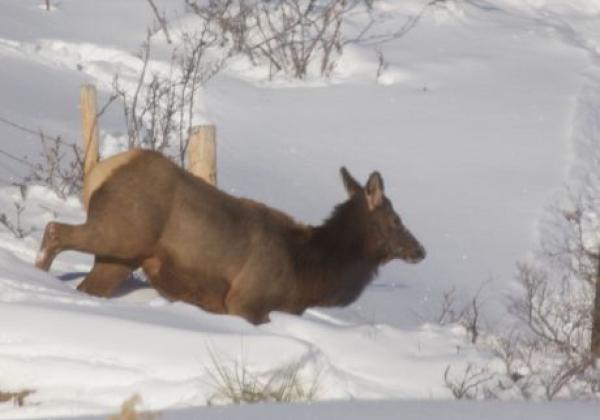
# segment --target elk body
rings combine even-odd
[[[383,179],[375,171],[363,188],[343,167],[341,173],[349,198],[335,208],[331,216],[321,226],[302,225],[284,213],[257,202],[232,196],[187,173],[159,153],[136,150],[102,161],[91,171],[84,201],[89,201],[87,221],[80,226],[51,222],[47,225],[36,264],[40,269],[48,270],[59,251],[74,250],[95,255],[93,268],[77,289],[93,295],[109,297],[135,269],[142,267],[152,286],[168,299],[189,302],[212,312],[239,315],[254,323],[267,322],[269,312],[275,310],[299,314],[311,306],[343,306],[355,301],[374,276],[379,266],[395,258],[414,263],[425,258],[425,250],[403,225],[384,193]]]

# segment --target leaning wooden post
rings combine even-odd
[[[203,179],[215,187],[217,186],[216,131],[215,125],[201,125],[192,128],[187,149],[188,170],[194,175]]]
[[[83,173],[83,189],[84,205],[87,209],[88,187],[88,176],[92,169],[99,160],[99,128],[97,118],[97,95],[95,86],[91,84],[86,84],[81,86],[81,95],[80,99],[81,103],[82,128],[84,152]]]

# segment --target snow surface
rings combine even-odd
[[[473,402],[407,401],[390,401],[368,402],[351,401],[343,404],[328,402],[322,402],[314,404],[272,405],[259,404],[250,406],[214,407],[190,410],[177,410],[161,414],[161,420],[179,420],[193,418],[207,418],[212,420],[263,419],[268,418],[302,420],[326,420],[342,418],[346,420],[376,420],[391,419],[414,420],[434,419],[455,420],[508,420],[557,419],[575,418],[579,420],[597,419],[598,404],[586,402],[556,402],[543,404],[504,402]],[[91,416],[80,420],[93,420]]]
[[[599,165],[600,114],[600,0],[449,0],[429,9],[411,33],[381,46],[389,66],[378,80],[376,54],[368,44],[349,48],[331,80],[315,78],[299,83],[281,78],[265,83],[263,69],[252,69],[236,60],[205,88],[195,120],[215,122],[219,131],[219,183],[229,193],[256,198],[310,223],[319,223],[344,196],[337,169],[344,164],[363,181],[374,168],[383,173],[387,193],[407,224],[428,250],[428,258],[420,265],[389,264],[358,302],[344,309],[312,310],[302,317],[273,313],[271,323],[256,328],[235,317],[211,315],[186,304],[167,302],[143,284],[134,283],[118,297],[104,301],[73,291],[91,263],[89,256],[68,253],[59,257],[49,275],[31,267],[44,224],[51,219],[80,223],[85,217],[77,198],[62,201],[41,187],[28,189],[22,223],[35,231],[21,241],[0,227],[0,391],[35,388],[27,406],[0,405],[0,418],[60,417],[114,412],[131,394],[141,394],[146,409],[161,410],[170,418],[202,417],[204,410],[167,413],[168,409],[203,406],[215,391],[208,374],[213,353],[224,363],[241,362],[259,376],[291,363],[301,365],[301,375],[308,383],[318,375],[321,399],[420,399],[424,402],[331,403],[289,407],[265,406],[210,410],[212,418],[264,417],[320,418],[365,418],[366,411],[390,419],[398,410],[406,418],[482,418],[518,418],[507,413],[527,413],[528,418],[564,418],[569,411],[588,419],[598,406],[584,404],[534,405],[509,404],[475,405],[430,402],[452,398],[442,379],[447,365],[459,373],[469,362],[489,360],[489,355],[469,345],[460,326],[440,327],[427,322],[438,312],[442,292],[453,285],[466,298],[486,281],[486,316],[494,322],[504,317],[503,297],[511,293],[514,263],[536,248],[539,219],[567,180],[578,178],[588,165]],[[136,54],[153,14],[143,1],[56,0],[53,12],[43,11],[36,0],[3,0],[0,18],[0,118],[76,141],[79,137],[78,95],[81,82],[96,82],[103,101],[109,95],[112,76],[118,71],[125,83],[134,83],[141,64]],[[381,22],[376,31],[391,31],[401,26],[427,2],[419,0],[378,0],[373,11]],[[18,188],[9,185],[28,169],[0,155],[0,211],[14,216],[13,201],[23,201]],[[37,138],[0,122],[0,148],[14,155],[36,157],[40,149]],[[121,112],[114,107],[101,119],[106,154],[112,153],[124,130]],[[178,1],[156,1],[171,19],[172,31],[194,24]],[[166,46],[156,34],[157,54],[151,65],[158,70],[166,66]]]

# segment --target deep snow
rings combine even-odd
[[[32,263],[44,223],[52,218],[79,223],[85,217],[76,198],[63,202],[41,188],[29,189],[23,223],[36,230],[22,241],[0,228],[0,390],[36,389],[29,406],[18,409],[9,404],[0,405],[1,418],[83,415],[113,411],[134,392],[143,396],[145,408],[161,410],[204,405],[213,391],[207,376],[211,351],[228,361],[240,360],[259,375],[288,363],[300,363],[307,382],[320,371],[321,398],[355,398],[450,399],[442,374],[449,364],[458,372],[470,361],[484,361],[490,356],[469,346],[461,327],[439,327],[427,322],[438,312],[441,293],[453,284],[464,298],[486,282],[486,316],[495,323],[504,316],[503,296],[516,292],[511,288],[514,263],[535,248],[540,217],[576,169],[598,164],[594,144],[598,136],[600,100],[600,1],[580,0],[448,1],[430,9],[412,32],[381,47],[390,66],[377,82],[375,54],[370,46],[350,47],[331,81],[312,79],[303,84],[282,79],[266,84],[260,73],[235,62],[204,89],[196,120],[215,122],[219,133],[219,183],[229,193],[256,198],[310,223],[319,223],[344,196],[337,169],[344,164],[362,181],[375,168],[384,174],[387,193],[406,223],[428,249],[428,258],[420,265],[389,264],[360,300],[346,309],[312,310],[301,318],[274,313],[272,323],[256,328],[237,318],[211,315],[182,303],[168,303],[144,286],[107,301],[78,294],[72,289],[90,265],[90,257],[74,254],[60,255],[50,275],[34,270]],[[105,100],[115,71],[128,83],[141,65],[135,54],[153,16],[144,1],[62,0],[50,14],[35,1],[4,0],[0,20],[0,117],[74,141],[79,138],[78,91],[81,82],[96,82]],[[419,11],[425,1],[383,0],[375,2],[375,13],[383,20],[377,31],[393,30]],[[466,405],[425,404],[417,403],[381,403],[381,418],[394,417],[396,409],[425,418],[461,412]],[[14,213],[12,201],[21,199],[17,188],[8,185],[27,169],[0,155],[0,212]],[[16,155],[37,156],[38,139],[0,122],[0,149]],[[289,412],[296,417],[319,415],[325,418],[338,409],[356,416],[374,406],[328,404]],[[101,121],[103,135],[117,139],[124,129],[119,109],[113,108]],[[192,23],[179,2],[157,1],[171,18],[173,30]],[[584,418],[593,408],[566,405],[555,411],[544,406],[522,409],[540,417],[575,410]],[[281,407],[262,406],[247,412],[257,417],[280,416]],[[158,56],[153,64],[160,68],[165,47],[157,34]],[[212,411],[236,418],[244,409]],[[500,417],[505,409],[500,405],[489,409]]]

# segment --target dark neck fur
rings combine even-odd
[[[310,305],[327,306],[338,306],[347,305],[355,301],[376,273],[379,262],[367,253],[367,219],[368,213],[365,202],[358,196],[337,206],[330,217],[320,226],[310,228],[311,233],[307,242],[301,248],[297,266],[304,286],[310,286],[307,298],[312,301]]]

